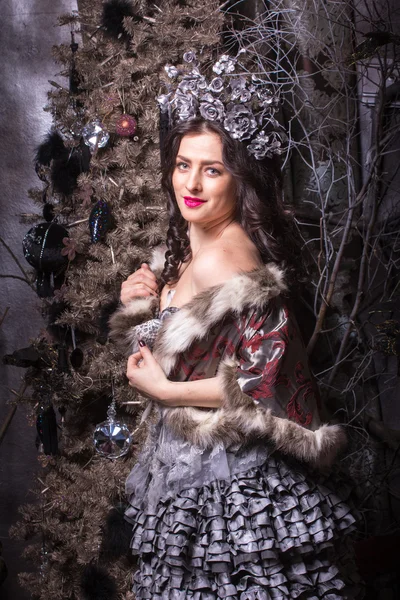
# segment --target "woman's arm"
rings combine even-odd
[[[210,408],[217,408],[221,406],[222,402],[222,390],[220,385],[220,381],[218,377],[186,382],[174,382],[167,380],[163,393],[157,401],[166,406],[183,407],[188,406]]]
[[[168,380],[163,370],[147,346],[141,345],[140,351],[130,356],[128,360],[127,375],[130,385],[146,395],[156,400],[165,406],[173,407],[194,406],[208,408],[216,408],[222,405],[222,390],[218,377],[186,382],[176,382]]]

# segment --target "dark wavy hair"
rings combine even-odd
[[[250,156],[243,143],[233,139],[219,123],[208,121],[201,118],[195,118],[178,124],[169,133],[165,140],[163,147],[162,187],[167,196],[169,216],[169,227],[167,233],[167,246],[166,259],[161,278],[162,282],[172,284],[177,282],[180,264],[190,259],[191,253],[186,221],[182,216],[176,200],[172,184],[172,178],[181,141],[184,136],[207,133],[215,133],[220,137],[223,149],[223,162],[227,171],[235,178],[237,194],[237,206],[235,218],[259,250],[263,263],[274,262],[284,269],[289,287],[304,280],[306,275],[306,268],[301,258],[301,239],[295,224],[292,213],[283,207],[282,177],[280,159],[276,156],[262,160],[257,160]]]

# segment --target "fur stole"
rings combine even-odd
[[[222,408],[210,411],[205,411],[190,407],[162,409],[165,421],[174,432],[197,446],[205,449],[211,448],[222,441],[226,447],[256,440],[265,440],[275,449],[298,460],[303,461],[317,468],[330,467],[337,455],[347,444],[346,436],[341,426],[324,424],[313,431],[286,418],[274,416],[271,409],[266,409],[255,404],[251,397],[243,393],[237,381],[237,367],[239,362],[232,357],[221,362],[218,372],[223,392]]]
[[[221,442],[228,446],[250,442],[254,440],[264,440],[280,451],[319,468],[329,466],[347,441],[340,425],[313,425],[318,428],[312,430],[288,419],[275,416],[270,409],[266,409],[256,404],[251,397],[243,393],[237,381],[237,358],[231,357],[220,362],[217,375],[220,379],[223,396],[222,407],[208,410],[190,407],[161,408],[164,420],[177,435],[204,449],[211,448]],[[276,265],[271,263],[250,272],[239,273],[221,285],[215,286],[197,295],[188,303],[164,320],[159,330],[153,351],[154,355],[168,377],[176,363],[179,354],[184,352],[197,341],[206,339],[211,328],[219,324],[226,316],[239,315],[244,311],[264,309],[271,299],[286,291],[283,273]],[[153,318],[157,309],[157,300],[153,298],[143,299],[138,298],[115,314],[110,321],[112,338],[119,342],[126,349],[131,349],[135,337],[134,326],[140,322]]]

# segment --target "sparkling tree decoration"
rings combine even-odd
[[[92,152],[95,152],[98,148],[102,148],[106,146],[109,140],[109,134],[106,130],[103,124],[99,119],[96,119],[86,125],[82,130],[82,136],[85,143],[89,147]]]
[[[127,426],[116,419],[116,406],[114,396],[107,412],[107,419],[96,426],[93,436],[95,449],[102,456],[111,459],[116,459],[122,457],[127,453],[132,442],[132,436]]]
[[[137,122],[134,117],[127,114],[123,114],[116,123],[115,128],[115,132],[119,135],[123,137],[130,137],[135,135],[137,128]]]
[[[94,206],[91,212],[89,219],[89,226],[91,237],[92,242],[96,243],[103,239],[110,226],[111,222],[111,215],[109,207],[106,201],[100,199]]]

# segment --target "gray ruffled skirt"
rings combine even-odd
[[[331,477],[324,483],[322,478],[306,472],[303,465],[274,454],[261,465],[233,475],[230,481],[214,480],[200,487],[187,487],[175,495],[167,494],[151,509],[136,505],[134,494],[125,517],[133,524],[132,551],[138,555],[138,568],[134,575],[134,592],[137,599],[168,600],[276,600],[285,599],[330,600],[362,598],[362,585],[355,569],[350,537],[355,528],[355,519],[347,503],[349,490],[339,479]]]

